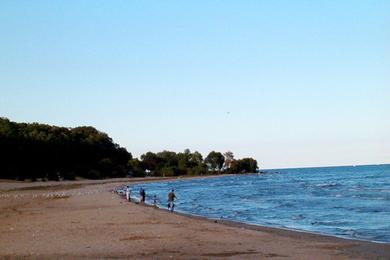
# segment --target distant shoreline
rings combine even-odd
[[[317,166],[308,166],[296,167],[278,168],[269,168],[261,169],[261,171],[271,171],[280,170],[297,169],[301,169],[320,168],[326,168],[345,167],[355,167],[374,166],[385,166],[390,165],[390,163],[382,163],[376,164],[372,163],[374,164],[365,164],[347,165],[335,165]]]

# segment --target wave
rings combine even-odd
[[[323,183],[317,184],[314,186],[323,188],[332,187],[336,187],[341,185],[338,183],[330,182],[332,183]]]

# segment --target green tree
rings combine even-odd
[[[90,126],[85,126],[73,128],[67,128],[35,123],[30,124],[13,122],[5,118],[0,118],[0,178],[21,179],[19,180],[28,179],[34,180],[39,179],[48,179],[59,180],[60,178],[73,179],[77,176],[85,178],[96,178],[119,177],[125,176],[127,172],[127,161],[131,158],[131,154],[124,148],[113,142],[111,138],[106,134],[101,132]]]
[[[177,176],[177,168],[175,167],[164,167],[162,168],[161,168],[159,172],[160,176],[164,177],[168,177]]]
[[[155,171],[157,166],[159,162],[159,158],[156,153],[151,152],[147,152],[146,154],[141,155],[141,159],[144,167],[145,167],[145,170],[154,171]]]
[[[189,169],[188,171],[188,175],[196,176],[205,175],[207,174],[207,166],[205,165],[199,165]]]
[[[190,158],[190,154],[191,154],[189,149],[186,149],[183,153],[179,153],[176,155],[177,161],[177,167],[180,175],[184,175],[188,173],[188,168],[190,168],[190,164],[189,160]]]
[[[251,158],[244,158],[242,159],[233,161],[229,170],[230,173],[253,173],[257,171],[258,167],[257,162],[255,159]]]
[[[128,166],[129,172],[132,177],[145,177],[145,171],[141,161],[140,161],[136,158],[134,159],[130,159],[128,162]]]
[[[175,152],[171,151],[164,150],[164,151],[157,153],[157,157],[159,158],[159,167],[161,168],[165,166],[169,167],[173,166],[177,166],[177,155]]]
[[[224,163],[224,156],[219,152],[211,151],[205,159],[205,163],[207,164],[209,169],[213,171],[219,171],[221,170]]]
[[[194,151],[196,152],[190,154],[189,159],[190,163],[194,166],[198,165],[202,165],[203,161],[203,158],[201,154],[197,151]]]
[[[225,169],[229,169],[231,166],[231,165],[234,161],[234,156],[232,152],[230,151],[228,151],[223,154],[223,155],[225,159],[224,163],[224,167]]]

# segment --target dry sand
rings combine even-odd
[[[223,222],[216,222],[201,218],[185,216],[149,207],[127,202],[111,191],[115,188],[130,180],[85,181],[58,183],[48,182],[44,183],[0,182],[0,258],[18,258],[23,257],[40,258],[120,258],[143,259],[262,259],[266,258],[279,259],[390,259],[390,244],[380,244],[336,238],[291,231]]]

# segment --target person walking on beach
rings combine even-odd
[[[146,193],[144,189],[142,187],[140,190],[140,202],[143,203],[145,202]]]
[[[153,206],[156,207],[157,207],[157,197],[155,194],[153,197]]]
[[[174,189],[172,189],[171,192],[168,193],[168,210],[172,211],[173,213],[174,207],[174,201],[176,197],[175,192],[174,194]]]
[[[131,202],[131,197],[130,199],[131,191],[130,186],[127,186],[126,189],[126,200],[129,202]]]

